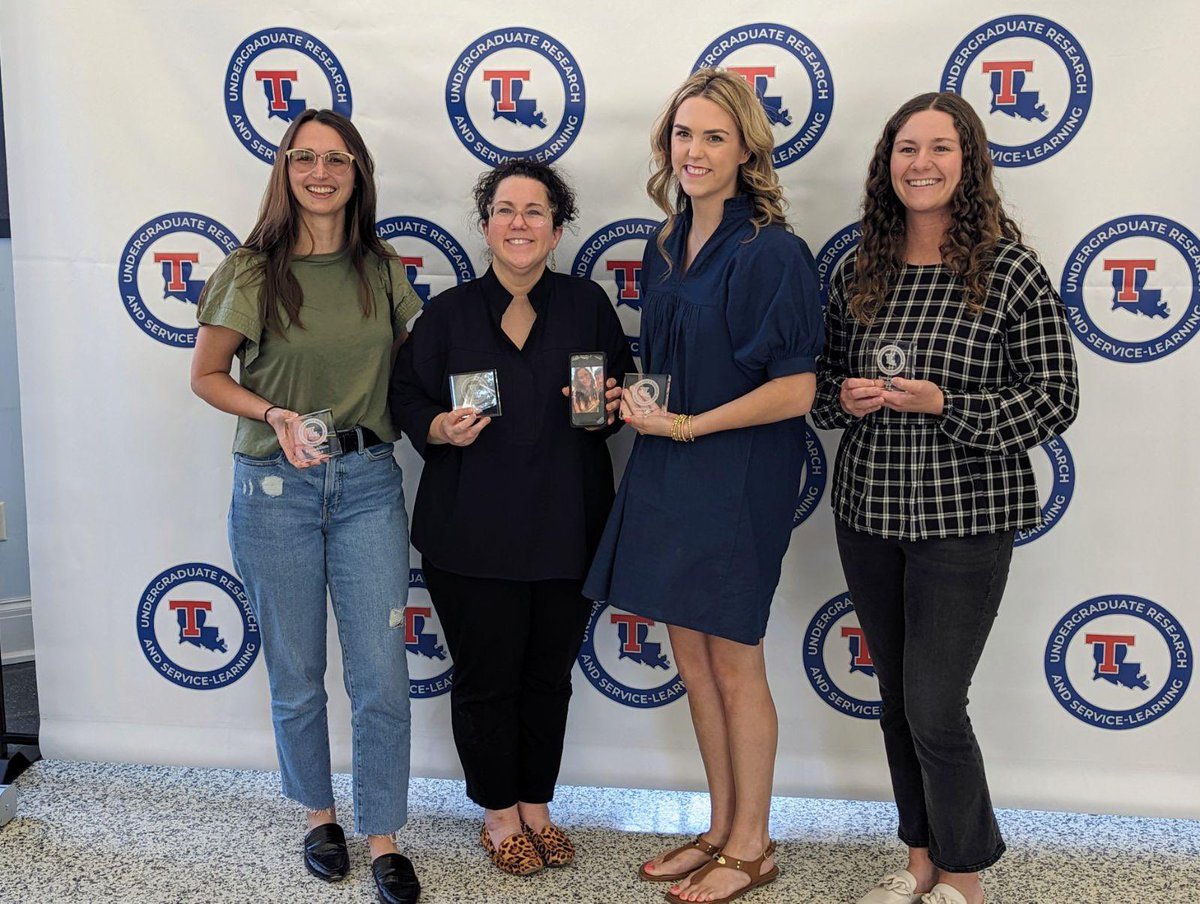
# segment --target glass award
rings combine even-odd
[[[623,395],[623,413],[627,412],[635,416],[644,416],[667,410],[670,386],[670,375],[660,374],[631,373],[625,375],[623,387],[625,391]]]
[[[496,417],[501,416],[501,407],[497,372],[493,369],[489,370],[453,374],[449,376],[452,408],[470,407],[476,409],[479,416]]]
[[[605,401],[606,367],[606,356],[603,352],[571,354],[570,359],[569,386],[570,390],[570,422],[573,427],[603,426],[608,422]]]
[[[875,351],[875,361],[878,374],[885,382],[885,389],[889,391],[893,390],[892,379],[898,377],[912,380],[914,372],[914,363],[913,342],[905,340],[880,340]]]
[[[303,461],[318,461],[340,454],[341,451],[331,408],[300,415],[287,421],[287,426],[293,442],[296,456]]]

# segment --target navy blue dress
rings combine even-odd
[[[655,620],[750,644],[762,639],[788,542],[804,465],[804,418],[706,435],[689,444],[653,436],[638,436],[584,589],[585,596]],[[804,242],[780,227],[763,228],[753,239],[751,198],[742,194],[726,202],[722,222],[683,275],[690,209],[665,244],[675,266],[669,272],[653,238],[647,241],[643,262],[641,344],[644,372],[671,374],[669,411],[700,414],[744,395],[776,377],[814,371],[823,345],[823,321],[812,255]]]

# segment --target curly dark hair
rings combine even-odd
[[[972,314],[978,314],[984,306],[992,256],[997,240],[1003,237],[1018,242],[1022,240],[1021,230],[1005,211],[993,180],[993,171],[984,126],[971,105],[958,94],[930,92],[916,96],[901,106],[885,125],[870,162],[862,206],[862,238],[858,246],[854,277],[851,285],[849,311],[861,322],[868,325],[885,302],[903,263],[902,257],[905,245],[906,209],[892,188],[890,162],[895,136],[913,114],[932,109],[952,116],[962,151],[962,174],[951,203],[951,222],[940,247],[942,262],[963,282],[965,303]]]
[[[490,210],[498,187],[503,180],[512,177],[528,178],[539,182],[546,188],[555,229],[575,220],[577,214],[575,193],[558,169],[550,165],[523,158],[513,158],[481,174],[474,187],[473,193],[479,225],[486,223],[490,216]]]

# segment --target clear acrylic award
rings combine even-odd
[[[622,404],[623,412],[637,416],[643,416],[667,410],[670,386],[670,375],[660,374],[631,373],[625,375],[623,387],[625,391],[623,395]]]
[[[470,407],[476,409],[479,416],[496,417],[501,416],[501,406],[499,393],[497,371],[489,370],[452,374],[449,379],[452,408]]]
[[[885,389],[891,391],[893,387],[892,380],[896,377],[911,379],[914,373],[914,363],[913,342],[906,340],[880,340],[875,351],[875,361],[878,374],[885,382]]]
[[[317,461],[340,454],[341,451],[331,408],[300,415],[287,421],[287,426],[294,445],[296,456],[303,461]]]

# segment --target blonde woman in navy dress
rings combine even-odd
[[[684,683],[711,796],[711,824],[694,841],[643,864],[641,879],[672,882],[669,900],[720,903],[778,876],[768,825],[778,722],[766,676],[762,639],[791,531],[793,511],[803,469],[804,418],[814,398],[816,361],[824,338],[811,253],[784,220],[782,190],[772,166],[773,133],[760,103],[745,80],[729,72],[705,69],[693,75],[674,93],[652,134],[655,171],[647,191],[668,216],[644,253],[641,345],[645,372],[671,374],[669,410],[625,419],[639,433],[584,593],[611,605],[668,624],[673,652]]]

